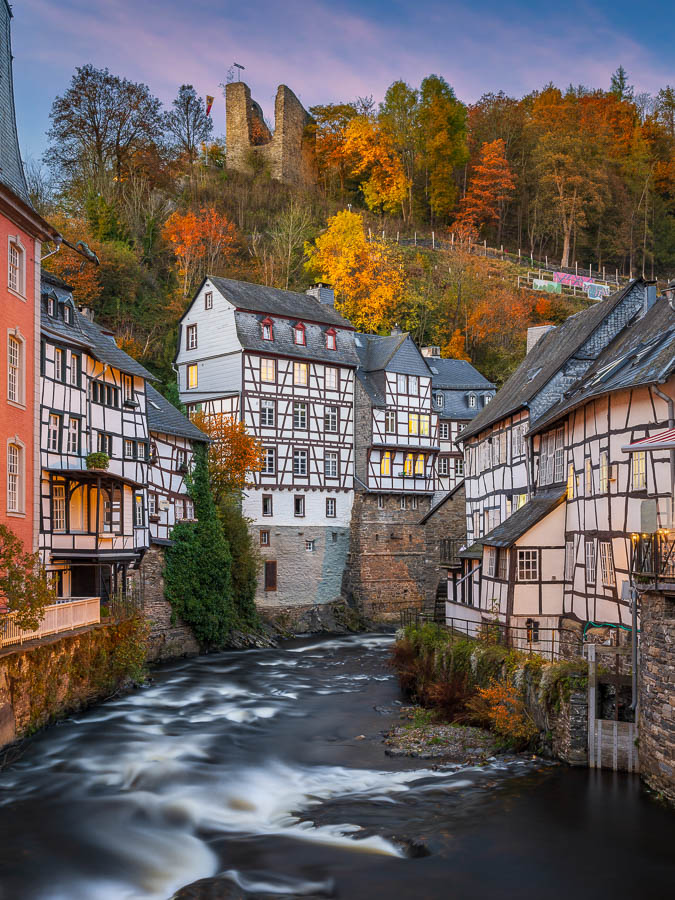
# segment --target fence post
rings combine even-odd
[[[575,259],[575,275],[579,276],[578,275],[578,263]]]
[[[518,253],[519,263],[521,259],[521,250],[519,247],[518,252]]]
[[[382,239],[384,243],[385,240],[385,231],[383,228],[382,235]]]
[[[487,256],[487,243],[485,239],[484,241],[484,254],[486,258]]]
[[[397,230],[396,242],[398,245],[399,241],[399,233]]]
[[[545,259],[545,265],[548,270],[548,258],[546,254]]]
[[[454,247],[454,230],[451,234],[451,246]]]
[[[432,229],[432,249],[435,250],[435,233]]]
[[[417,246],[417,239],[416,230],[414,233],[414,245]]]
[[[593,278],[592,277],[592,263],[590,263],[589,266],[589,277]]]
[[[369,241],[372,241],[372,234],[370,226],[368,230],[369,237]]]
[[[617,285],[619,284],[618,279],[618,268],[616,268],[615,273],[615,282]]]
[[[602,278],[603,282],[606,281],[605,268],[605,266],[603,266],[603,273]]]

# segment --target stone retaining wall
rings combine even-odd
[[[199,653],[199,645],[190,627],[175,615],[164,591],[164,550],[161,546],[153,544],[145,553],[140,568],[140,577],[143,585],[144,611],[149,624],[148,647],[148,661],[156,662]]]

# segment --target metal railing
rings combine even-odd
[[[19,644],[53,634],[74,630],[81,627],[99,623],[100,619],[100,597],[90,597],[88,598],[68,598],[45,607],[43,618],[36,629],[30,630],[20,628],[16,621],[16,613],[11,612],[0,615],[0,647]]]
[[[675,582],[675,537],[671,537],[669,533],[658,533],[643,535],[634,535],[632,540],[631,563],[631,571],[636,581],[643,584],[663,582]]]

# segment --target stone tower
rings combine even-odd
[[[273,135],[265,124],[261,106],[252,99],[249,87],[243,82],[232,82],[226,86],[226,139],[227,147],[226,164],[228,168],[249,174],[254,172],[258,166],[267,168],[272,178],[290,184],[302,187],[309,187],[316,184],[315,136],[309,127],[313,120],[290,89],[284,85],[278,86],[275,103],[275,129]]]
[[[0,0],[0,181],[25,203],[30,204],[27,186],[19,149],[15,112],[13,84],[11,43],[11,24],[12,12],[7,0]]]

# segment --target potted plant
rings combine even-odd
[[[88,470],[99,471],[107,471],[109,467],[109,463],[110,459],[107,453],[103,452],[92,452],[86,456],[86,466]]]

